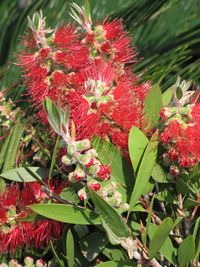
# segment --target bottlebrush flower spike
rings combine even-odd
[[[110,21],[106,20],[101,24],[93,25],[91,20],[89,2],[87,1],[83,9],[72,3],[72,16],[77,22],[83,26],[82,30],[73,24],[63,25],[57,28],[52,34],[50,29],[46,29],[45,20],[41,13],[37,13],[30,22],[34,37],[36,40],[35,48],[31,47],[31,52],[17,56],[19,61],[18,65],[22,66],[25,72],[24,77],[32,101],[37,111],[38,119],[45,124],[47,123],[47,118],[42,105],[42,101],[47,97],[54,101],[57,105],[60,100],[60,105],[63,109],[68,104],[71,110],[70,119],[75,124],[76,132],[76,140],[90,139],[97,134],[101,137],[109,139],[116,144],[123,154],[127,155],[127,146],[128,135],[132,125],[140,127],[143,113],[144,99],[150,87],[150,83],[139,83],[139,77],[134,74],[130,66],[137,61],[135,47],[132,45],[131,40],[124,28],[121,20]],[[56,130],[57,134],[60,130],[60,125]]]
[[[174,88],[181,85],[181,88],[183,93],[182,97],[178,99],[176,92],[172,106],[163,108],[161,111],[160,137],[160,141],[166,151],[164,155],[165,161],[169,164],[173,163],[173,168],[170,169],[170,172],[177,175],[179,174],[178,166],[182,168],[189,168],[197,164],[200,160],[200,137],[198,133],[200,129],[200,124],[198,112],[200,109],[200,104],[194,102],[191,98],[195,91],[185,91],[190,87],[190,83],[182,82],[181,84],[179,79]]]
[[[50,197],[47,193],[43,192],[40,184],[36,182],[26,183],[21,190],[14,184],[8,185],[5,190],[0,196],[0,253],[14,253],[17,248],[21,248],[25,246],[43,247],[47,245],[49,241],[60,237],[63,228],[63,224],[52,220],[44,220],[35,222],[33,221],[24,221],[32,212],[27,205],[38,203],[45,203],[49,201]],[[59,194],[63,188],[63,183],[59,183],[59,185],[55,179],[53,181],[49,180],[49,191],[54,193]]]

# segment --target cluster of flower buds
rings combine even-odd
[[[47,267],[47,265],[43,259],[39,259],[34,262],[34,259],[28,256],[24,259],[24,263],[23,265],[19,263],[17,263],[19,262],[15,259],[10,260],[8,264],[4,263],[0,264],[0,267]]]
[[[43,100],[48,97],[57,103],[59,100],[62,106],[70,105],[70,117],[75,124],[76,128],[77,140],[90,139],[95,135],[105,138],[110,138],[113,143],[120,148],[123,153],[127,156],[128,135],[132,125],[140,127],[141,123],[144,105],[144,99],[150,87],[150,82],[139,83],[139,76],[133,73],[132,66],[137,62],[135,48],[132,44],[131,38],[124,29],[121,19],[112,21],[106,20],[100,24],[93,24],[90,15],[83,9],[74,4],[72,12],[72,16],[82,27],[78,26],[74,23],[58,26],[55,31],[45,27],[45,18],[43,18],[42,13],[36,13],[31,21],[29,20],[31,30],[27,36],[23,39],[24,50],[21,54],[17,56],[19,65],[23,68],[24,74],[24,79],[31,99],[37,111],[37,118],[46,125],[47,117],[42,105]]]
[[[118,190],[118,186],[115,182],[111,182],[109,183],[101,189],[99,193],[105,201],[109,203],[109,204],[115,208],[120,209],[123,211],[127,211],[129,209],[129,205],[127,203],[126,204],[122,198],[122,192],[121,194]]]
[[[92,190],[96,191],[100,190],[101,186],[99,182],[103,181],[107,181],[110,177],[110,167],[107,165],[103,165],[98,158],[98,154],[95,149],[92,148],[91,143],[88,139],[83,139],[85,140],[79,141],[71,140],[67,147],[67,154],[62,157],[62,161],[66,166],[70,165],[75,164],[76,166],[75,170],[69,174],[69,179],[72,183],[81,182],[85,185],[87,184]],[[84,189],[79,190],[78,194],[80,199],[83,200],[87,198],[85,187]]]
[[[2,92],[0,92],[0,123],[2,127],[6,130],[10,128],[10,127],[16,119],[17,115],[19,112],[19,110],[15,108],[15,110],[13,110],[14,106],[14,103],[10,100],[6,101]]]
[[[41,185],[37,182],[24,183],[22,190],[20,190],[19,184],[12,184],[7,186],[4,191],[0,196],[0,253],[6,253],[8,252],[13,253],[17,248],[21,248],[25,246],[29,246],[37,248],[41,248],[47,246],[50,240],[53,240],[59,237],[62,231],[63,225],[56,221],[46,219],[37,221],[32,221],[28,219],[33,213],[27,206],[31,204],[41,203],[45,203],[49,201],[50,197],[47,193],[43,191]],[[63,184],[58,183],[55,179],[50,181],[47,185],[50,191],[56,194],[60,194],[63,188]]]
[[[195,165],[200,162],[200,137],[199,133],[200,127],[200,104],[195,102],[198,100],[193,96],[195,91],[185,91],[188,89],[188,85],[184,82],[184,88],[181,87],[179,82],[179,86],[182,90],[182,96],[180,99],[175,95],[171,106],[163,108],[160,112],[161,121],[160,126],[160,141],[162,145],[165,150],[163,157],[165,165],[170,166],[170,174],[173,176],[177,176],[181,171],[194,166]]]

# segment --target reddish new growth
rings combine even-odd
[[[93,25],[82,14],[83,32],[75,24],[71,24],[60,26],[52,34],[49,29],[45,31],[45,21],[40,14],[39,18],[41,27],[35,27],[31,24],[33,42],[28,42],[28,52],[22,54],[18,56],[18,64],[23,67],[25,81],[32,101],[38,111],[37,116],[43,123],[47,122],[46,115],[42,107],[42,102],[47,96],[56,102],[60,99],[62,105],[70,104],[71,118],[75,124],[77,134],[76,139],[81,140],[87,138],[91,139],[96,134],[106,139],[109,139],[120,148],[123,153],[127,153],[128,132],[133,125],[140,127],[143,112],[144,98],[150,87],[150,83],[139,83],[139,77],[134,74],[131,68],[136,61],[136,53],[135,48],[132,44],[131,39],[123,27],[121,20],[105,21],[101,24]]]
[[[50,240],[57,239],[61,234],[63,226],[61,223],[51,220],[46,219],[42,220],[34,221],[26,220],[32,213],[28,206],[29,204],[44,203],[49,200],[49,195],[42,191],[40,183],[34,182],[29,183],[25,183],[21,191],[18,184],[12,184],[8,186],[5,190],[0,196],[0,253],[13,253],[17,248],[21,248],[25,246],[30,246],[40,248],[47,246]],[[50,191],[59,194],[63,188],[63,184],[59,185],[55,180],[54,182],[50,181],[49,186]]]
[[[175,176],[179,174],[178,167],[177,169],[176,165],[182,168],[188,168],[193,166],[200,162],[200,137],[199,133],[200,129],[200,118],[199,114],[200,110],[200,104],[189,104],[185,106],[170,107],[162,109],[160,115],[161,115],[162,125],[160,137],[161,142],[166,151],[164,155],[163,155],[165,159],[170,160],[171,163],[176,164],[171,167],[170,172]]]

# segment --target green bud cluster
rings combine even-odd
[[[110,173],[110,169],[108,166],[102,165],[98,158],[98,154],[96,150],[92,148],[91,142],[87,139],[83,139],[85,140],[79,141],[71,140],[69,144],[67,144],[67,154],[62,157],[62,163],[68,166],[75,164],[76,166],[75,170],[68,175],[69,179],[73,184],[80,181],[84,181],[83,186],[87,184],[92,190],[97,191],[101,188],[99,181],[104,181],[109,179]],[[79,199],[83,200],[87,198],[87,194],[85,188],[82,188],[78,193]]]
[[[24,263],[22,264],[19,263],[18,260],[14,259],[10,260],[8,264],[6,263],[4,263],[0,264],[0,267],[45,267],[50,266],[51,262],[47,263],[49,264],[45,263],[42,259],[39,259],[34,262],[34,259],[28,256],[24,259]]]

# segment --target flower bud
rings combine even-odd
[[[177,176],[179,173],[179,168],[176,166],[175,165],[171,165],[170,170],[170,174],[173,176]]]
[[[87,153],[83,153],[85,154],[80,154],[79,158],[78,159],[80,163],[80,164],[84,165],[84,167],[88,168],[94,164],[94,159],[90,157]]]
[[[105,165],[101,165],[100,164],[99,169],[97,173],[98,178],[100,178],[102,180],[108,180],[110,177],[110,167]]]
[[[81,201],[83,201],[87,199],[87,195],[85,189],[82,189],[78,191],[78,196]]]
[[[67,155],[62,156],[62,160],[61,158],[62,163],[68,166],[69,166],[72,162],[71,158]]]
[[[87,150],[91,148],[91,143],[89,139],[85,139],[81,141],[77,141],[75,142],[76,150],[76,151],[80,152],[86,150]]]
[[[19,267],[22,265],[19,265],[18,261],[16,259],[12,259],[9,263],[9,267]]]
[[[87,155],[92,158],[97,158],[98,156],[98,154],[96,150],[94,149],[90,149],[87,151]]]
[[[24,260],[24,262],[25,266],[29,267],[33,267],[31,266],[35,263],[34,262],[33,258],[29,257],[28,255]]]
[[[171,113],[170,108],[165,107],[161,109],[160,114],[161,119],[166,120],[172,115],[172,111]]]
[[[119,191],[115,191],[113,196],[112,199],[112,206],[115,206],[113,207],[119,208],[122,203],[122,195]]]
[[[73,156],[76,151],[77,151],[76,148],[74,141],[73,143],[68,144],[67,149],[67,153],[71,156]]]
[[[43,267],[47,266],[44,260],[42,259],[40,259],[36,261],[36,265],[34,266],[39,267]]]
[[[101,186],[98,182],[94,183],[92,183],[88,186],[93,190],[96,191],[100,190]]]
[[[75,182],[77,182],[84,179],[86,175],[84,171],[81,167],[82,166],[78,165],[77,166],[74,172],[74,176]]]

